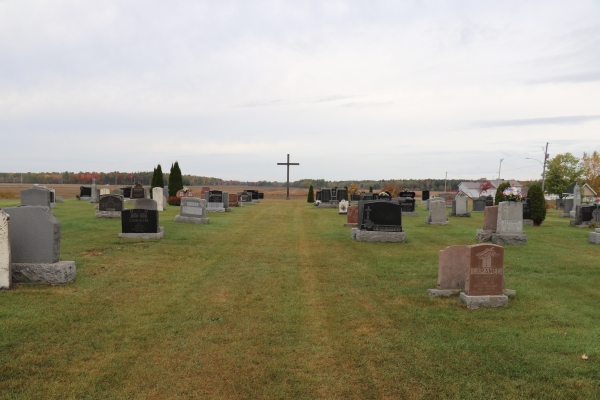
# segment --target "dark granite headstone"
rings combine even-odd
[[[358,226],[360,230],[391,232],[402,232],[402,211],[401,206],[399,203],[388,201],[360,201],[359,205]]]
[[[425,201],[429,199],[430,197],[430,191],[428,190],[423,190],[422,193],[422,201]]]
[[[20,192],[20,204],[23,206],[36,206],[51,207],[51,200],[50,191],[46,187],[36,186],[32,186],[31,188],[22,190]]]
[[[358,193],[353,193],[350,197],[351,201],[360,201],[361,199],[361,195]]]
[[[578,206],[576,207],[580,209],[580,219],[579,223],[589,222],[593,220],[593,214],[596,209],[596,206],[591,205],[589,206]]]
[[[252,200],[259,200],[259,194],[257,190],[246,190],[247,193],[251,194],[252,198]]]
[[[259,192],[258,195],[258,199],[262,200],[263,198],[264,200],[264,194],[263,192]]]
[[[238,193],[238,199],[240,203],[252,203],[252,195],[249,193],[245,191]]]
[[[136,183],[134,187],[132,189],[130,198],[133,199],[141,199],[146,198],[146,193],[143,187],[140,183]]]
[[[212,190],[208,192],[208,198],[207,202],[210,203],[223,203],[223,192],[221,191],[216,190]]]
[[[347,190],[344,188],[340,188],[342,189],[337,189],[337,193],[336,200],[339,201],[346,200],[347,196]]]
[[[484,199],[486,199],[486,207],[490,206],[494,206],[494,198],[492,196],[488,196]]]
[[[322,188],[320,192],[321,196],[320,200],[324,203],[328,203],[328,202],[332,201],[332,189],[326,188]]]
[[[124,198],[128,199],[131,198],[131,192],[132,188],[128,186],[129,187],[121,188]]]
[[[416,202],[414,198],[399,198],[398,201],[401,206],[402,210],[402,212],[414,212],[415,210],[415,206]]]
[[[139,209],[128,209],[121,211],[122,233],[158,233],[159,225],[159,212],[155,210]]]
[[[531,219],[531,207],[529,198],[524,198],[522,199],[523,209],[523,217],[524,221],[526,218],[527,220]]]
[[[119,195],[114,195],[101,195],[98,206],[98,211],[123,211],[123,197]]]
[[[366,201],[373,200],[375,199],[375,195],[371,192],[367,192],[365,193],[361,193],[361,200]]]
[[[315,194],[315,200],[317,200],[321,201],[321,191],[319,190],[320,191],[316,191]]]
[[[81,186],[80,189],[80,198],[83,197],[91,197],[92,192],[92,188],[91,187],[87,187]]]
[[[54,189],[51,189],[50,192],[50,203],[54,203],[56,202],[55,199],[55,193]]]
[[[485,209],[487,201],[487,197],[479,197],[481,198],[477,198],[473,199],[473,211],[476,212],[483,212]]]
[[[410,198],[415,198],[416,194],[415,192],[411,192],[405,191],[406,192],[401,192],[399,193],[399,197]]]

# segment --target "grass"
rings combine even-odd
[[[429,298],[425,292],[437,282],[437,252],[446,246],[474,244],[475,231],[483,225],[481,212],[470,218],[450,218],[449,226],[429,226],[424,223],[426,211],[419,206],[420,217],[405,217],[406,244],[353,242],[336,209],[317,209],[302,201],[267,200],[222,214],[210,214],[210,225],[175,224],[176,206],[160,214],[165,239],[144,241],[117,238],[121,221],[95,219],[92,204],[68,199],[53,211],[62,225],[61,259],[77,261],[77,281],[64,286],[22,285],[0,294],[0,399],[58,398],[101,399],[226,398],[600,398],[600,247],[587,243],[587,230],[573,228],[553,210],[540,228],[526,227],[529,245],[505,248],[506,287],[517,290],[517,296],[503,309],[467,310],[457,296],[445,299]],[[1,208],[18,202],[1,200]]]

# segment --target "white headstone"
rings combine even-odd
[[[100,191],[100,195],[106,195],[110,194],[110,189],[106,188],[101,188]]]
[[[579,185],[577,183],[574,187],[574,201],[573,208],[582,204],[581,201],[581,189]]]
[[[9,231],[9,215],[0,210],[0,289],[10,289],[11,285],[10,253]]]
[[[461,194],[456,195],[454,201],[455,199],[455,209],[456,215],[464,215],[468,213],[467,202],[467,196],[463,193],[459,193]]]
[[[341,200],[339,203],[339,212],[340,214],[344,214],[347,213],[348,207],[349,202],[345,200]]]
[[[449,223],[446,216],[446,202],[442,199],[433,199],[435,200],[430,199],[429,208],[429,215],[426,221],[428,224],[439,225],[444,225]]]
[[[157,205],[157,210],[159,211],[163,211],[165,207],[164,206],[164,202],[163,189],[159,187],[154,187],[152,190],[152,196],[155,201],[156,201]]]

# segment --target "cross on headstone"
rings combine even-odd
[[[298,163],[290,163],[290,157],[288,153],[287,155],[287,163],[277,163],[277,165],[286,165],[287,167],[287,191],[286,200],[289,200],[289,166],[292,165],[301,165]]]

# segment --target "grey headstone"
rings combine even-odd
[[[157,203],[155,200],[149,199],[135,199],[134,209],[142,209],[153,210],[157,210]]]
[[[101,195],[98,206],[98,211],[115,211],[119,212],[123,210],[123,204],[124,200],[123,196],[119,195],[114,195],[111,194],[107,195]]]
[[[92,180],[92,182],[91,197],[90,202],[97,202],[99,199],[99,192],[96,187],[96,181],[94,177]]]
[[[10,228],[9,233],[11,248],[11,263],[55,263],[59,261],[60,255],[60,237],[61,229],[60,222],[55,218],[47,207],[35,206],[22,206],[3,209],[10,217]]]
[[[10,289],[12,280],[10,263],[11,263],[10,241],[9,236],[9,215],[1,210],[0,211],[0,289]]]
[[[181,198],[180,209],[180,216],[194,218],[205,218],[206,214],[206,200],[201,199],[197,198]]]
[[[581,189],[579,185],[577,183],[574,187],[574,193],[573,204],[573,208],[582,204],[581,201]]]
[[[154,187],[152,190],[152,196],[155,201],[156,201],[157,205],[157,210],[159,211],[163,211],[165,207],[164,208],[165,201],[164,203],[163,189],[159,187]]]
[[[426,224],[439,225],[445,225],[449,223],[446,216],[446,204],[445,200],[437,201],[433,201],[432,202],[430,198],[429,209],[429,215],[426,220]]]
[[[163,189],[163,196],[166,198],[170,197],[169,196],[168,190],[168,186],[164,186]]]
[[[521,202],[509,201],[499,203],[498,208],[498,216],[496,233],[501,234],[508,234],[523,233],[523,205]]]
[[[50,196],[51,198],[50,192],[47,188],[38,186],[32,186],[31,188],[22,190],[20,192],[20,202],[21,206],[37,206],[50,207]]]
[[[572,210],[574,210],[574,199],[564,199],[563,211],[564,213],[568,213]]]

